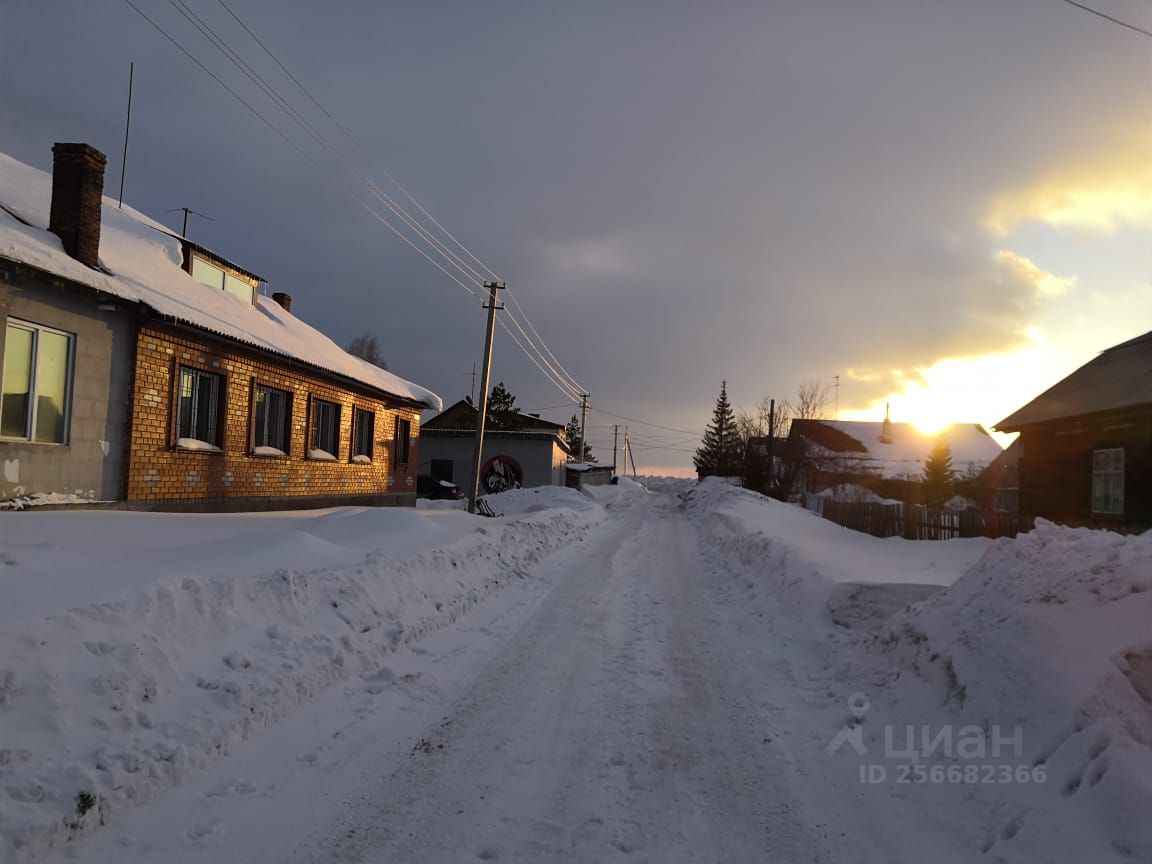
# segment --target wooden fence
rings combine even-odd
[[[1015,514],[971,509],[965,511],[933,510],[921,505],[908,505],[901,503],[839,502],[822,498],[819,503],[812,501],[807,506],[827,519],[848,528],[882,538],[895,537],[917,540],[942,540],[966,537],[1014,537],[1033,528],[1033,519]]]

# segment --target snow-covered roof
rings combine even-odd
[[[437,394],[347,353],[326,335],[292,315],[270,298],[260,295],[256,306],[226,292],[203,285],[182,269],[182,239],[161,224],[128,206],[121,209],[107,196],[103,200],[100,251],[101,272],[87,267],[64,252],[60,239],[47,230],[52,186],[51,175],[0,153],[0,257],[26,264],[127,301],[143,304],[161,315],[252,346],[292,358],[358,382],[369,387],[440,411],[443,403]]]
[[[886,433],[884,422],[861,421],[798,420],[793,423],[817,454],[850,461],[853,468],[890,478],[920,474],[937,440],[943,438],[950,446],[953,469],[963,474],[970,469],[981,470],[993,461],[1003,450],[980,424],[954,424],[935,434],[925,434],[910,423],[888,423]]]
[[[1152,404],[1152,331],[1130,340],[1109,348],[996,425],[997,430],[1014,431],[1028,425],[1105,411],[1112,411]]]

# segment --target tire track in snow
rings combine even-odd
[[[339,825],[299,850],[298,861],[695,861],[820,861],[822,856],[788,790],[788,763],[764,731],[757,702],[708,597],[693,524],[663,497],[654,498],[621,513],[620,529],[556,579],[554,590],[400,765],[381,766],[386,775],[378,787],[349,801]]]

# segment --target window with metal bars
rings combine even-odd
[[[220,405],[222,390],[222,376],[189,367],[181,367],[180,371],[177,413],[177,429],[178,443],[201,442],[217,448],[221,446]]]
[[[340,419],[340,405],[324,400],[313,398],[311,406],[309,457],[329,460],[338,458],[338,442]]]
[[[286,391],[256,383],[253,395],[253,452],[259,455],[285,455],[288,451],[288,436],[290,404],[290,394]]]
[[[358,408],[354,409],[353,422],[352,461],[371,461],[373,454],[373,443],[375,424],[375,413]]]
[[[409,462],[411,437],[411,424],[409,420],[397,417],[396,422],[395,443],[396,465],[405,465]]]

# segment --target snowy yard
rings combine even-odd
[[[1134,862],[1152,856],[1152,535],[1129,537],[1043,525],[1017,540],[881,541],[718,482],[666,482],[591,489],[512,492],[493,498],[499,519],[481,519],[453,509],[323,511],[226,517],[70,511],[0,515],[0,861],[187,862],[429,861]]]

